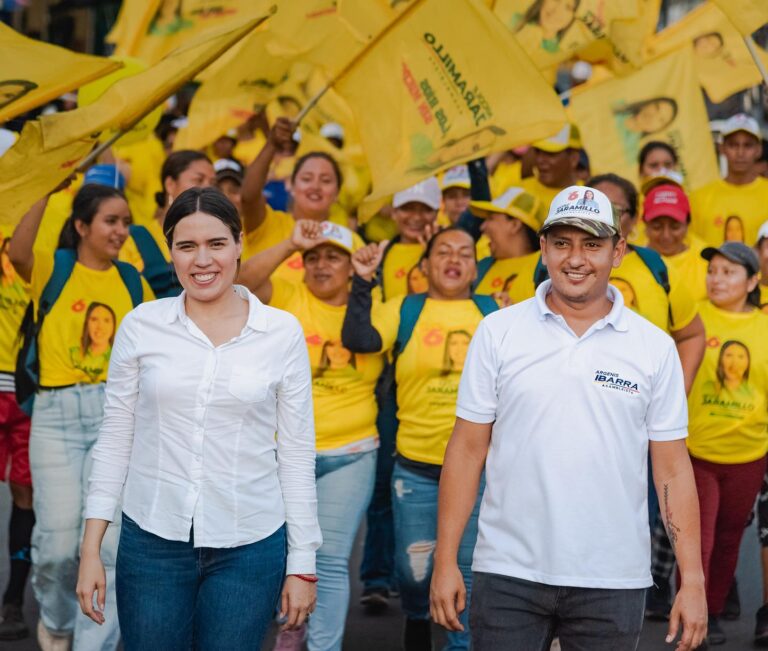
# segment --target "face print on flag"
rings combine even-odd
[[[14,102],[20,99],[33,90],[37,89],[38,85],[34,82],[26,80],[14,79],[0,81],[0,109],[4,108]]]

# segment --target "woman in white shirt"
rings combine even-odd
[[[158,300],[128,314],[119,329],[112,353],[103,424],[94,453],[77,591],[83,613],[103,623],[105,576],[99,553],[101,539],[122,501],[122,528],[116,568],[117,607],[126,651],[155,648],[165,651],[196,649],[233,651],[258,649],[283,591],[280,609],[288,629],[301,625],[315,605],[315,551],[322,541],[316,511],[314,434],[310,369],[302,329],[295,317],[264,305],[243,287],[234,285],[242,249],[240,220],[234,206],[216,189],[192,188],[178,197],[167,213],[164,228],[175,270],[184,291],[179,297]]]

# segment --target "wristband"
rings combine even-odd
[[[303,581],[311,583],[317,583],[319,578],[315,575],[299,574],[294,574],[290,576],[294,576],[298,578]]]

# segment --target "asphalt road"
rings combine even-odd
[[[724,651],[734,651],[752,648],[752,637],[754,626],[754,613],[761,604],[759,551],[754,525],[745,533],[737,575],[739,581],[742,603],[742,616],[738,621],[722,623],[728,638],[727,644],[718,648]],[[354,581],[344,646],[344,651],[398,651],[403,618],[394,600],[388,612],[374,617],[365,615],[358,604],[360,584]],[[6,487],[0,485],[0,591],[4,589],[7,579],[8,564],[7,545],[7,526],[10,510],[10,498]],[[663,642],[666,632],[663,624],[646,622],[639,649],[643,651],[659,651],[673,648]],[[35,651],[39,649],[32,637],[22,641],[0,643],[0,651]],[[25,617],[33,630],[37,619],[37,608],[29,586],[25,604]],[[355,577],[362,543],[358,536],[352,563]],[[262,649],[267,651],[272,648],[271,635]]]

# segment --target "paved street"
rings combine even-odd
[[[728,644],[718,648],[724,651],[733,651],[752,648],[752,636],[754,624],[754,613],[760,604],[760,582],[759,551],[753,526],[745,535],[738,573],[741,591],[743,615],[738,622],[724,622],[723,626],[729,638]],[[387,614],[375,617],[365,616],[358,604],[359,586],[354,585],[344,647],[345,651],[396,651],[399,647],[401,624],[401,617],[395,603]],[[7,577],[7,524],[9,515],[10,501],[7,489],[3,485],[0,489],[0,586],[4,588]],[[659,651],[672,648],[664,643],[665,629],[661,624],[646,623],[639,651]],[[30,639],[12,643],[0,643],[1,651],[36,651],[38,647],[36,643]],[[28,588],[25,609],[27,620],[31,625],[36,622],[36,606],[30,590]],[[356,546],[356,557],[353,562],[356,568],[361,544],[360,537]],[[271,641],[267,640],[264,649],[271,649]]]

